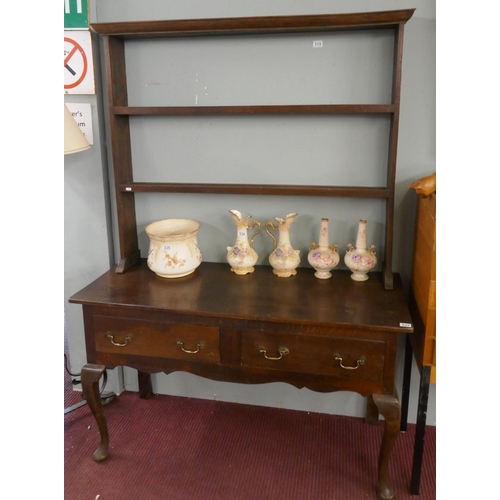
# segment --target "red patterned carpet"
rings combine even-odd
[[[136,393],[125,392],[105,407],[110,437],[110,454],[104,462],[96,463],[91,457],[99,442],[99,431],[87,405],[65,416],[65,500],[337,500],[376,499],[377,459],[383,422],[378,427],[365,424],[363,419],[212,401],[157,395],[149,400],[141,400]],[[409,489],[415,425],[408,425],[408,431],[399,436],[390,461],[389,478],[397,499],[430,500],[436,498],[436,427],[427,427],[420,496],[412,496]],[[69,392],[65,402],[66,407],[81,399],[80,395]]]

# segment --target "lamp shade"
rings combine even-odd
[[[70,154],[86,150],[91,147],[74,119],[66,104],[64,104],[64,154]]]

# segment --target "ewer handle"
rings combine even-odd
[[[247,226],[247,230],[251,230],[257,225],[258,227],[256,231],[253,234],[249,241],[249,244],[252,249],[253,247],[253,243],[255,236],[259,233],[261,229],[261,225],[260,221],[254,220],[251,225]]]
[[[272,227],[273,229],[277,231],[279,230],[279,226],[273,226],[275,225],[271,222],[273,221],[268,221],[265,226],[265,227],[267,233],[273,240],[274,249],[278,248],[277,247],[277,241],[274,235],[268,230],[268,226]]]

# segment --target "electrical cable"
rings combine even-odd
[[[68,374],[73,377],[80,377],[82,373],[73,373],[69,370],[68,365],[68,361],[67,356],[64,352],[64,359],[65,369]],[[103,384],[100,393],[102,395],[106,386],[107,382],[107,371],[105,370],[103,374]],[[72,380],[72,384],[76,385],[81,383],[81,380]]]
[[[106,405],[113,401],[117,394],[111,393],[103,393],[107,383],[108,374],[106,370],[104,370],[103,375],[103,383],[100,392],[101,401],[102,405]],[[65,414],[69,413],[87,404],[87,402],[82,392],[83,401],[72,406],[68,408],[65,408],[64,413]],[[82,373],[72,373],[69,369],[68,365],[68,361],[66,353],[64,353],[64,364],[66,372],[72,377],[80,377]],[[73,385],[81,384],[81,379],[73,379],[72,382]]]

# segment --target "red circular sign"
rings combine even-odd
[[[75,76],[77,74],[72,68],[70,64],[72,59],[75,54],[79,53],[82,59],[83,66],[80,70],[81,74],[76,81],[70,84],[65,84],[64,87],[66,89],[71,89],[76,87],[82,82],[86,75],[88,66],[87,59],[85,52],[81,46],[76,41],[69,38],[65,37],[63,42],[70,44],[72,47],[67,54],[64,59],[64,68]]]

